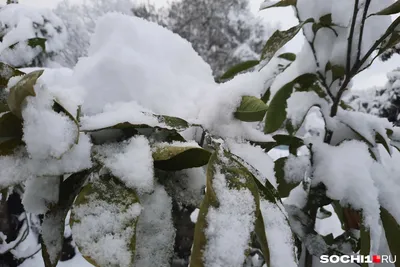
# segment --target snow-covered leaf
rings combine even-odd
[[[25,41],[22,42],[26,43],[29,46],[33,48],[37,47],[38,46],[43,50],[41,51],[46,51],[46,40],[45,38],[41,38],[37,37],[38,38],[31,38]],[[10,49],[14,49],[16,46],[16,45],[20,43],[20,42],[14,44],[9,47]]]
[[[42,254],[45,265],[45,267],[54,267],[56,266],[61,255],[64,239],[64,230],[66,217],[76,197],[91,171],[92,170],[86,170],[71,175],[66,180],[61,183],[58,203],[50,207],[49,211],[45,214],[42,225],[43,230],[41,243],[42,247]]]
[[[26,97],[31,96],[36,96],[34,88],[35,85],[40,76],[43,74],[44,70],[37,70],[39,71],[34,71],[25,75],[17,84],[10,88],[10,91],[7,102],[9,107],[12,112],[20,118],[22,118],[22,106],[24,101]]]
[[[268,106],[260,99],[256,97],[252,96],[243,96],[242,99],[240,106],[239,106],[234,114],[235,118],[246,122],[253,122],[262,121],[268,108]]]
[[[308,91],[315,82],[317,78],[315,74],[307,73],[302,75],[301,75],[292,81],[286,84],[281,88],[275,94],[270,102],[266,116],[264,132],[266,133],[270,133],[274,132],[280,128],[283,124],[286,119],[287,112],[286,111],[287,105],[287,101],[293,93],[295,85],[297,84],[296,91]]]
[[[99,178],[84,187],[75,201],[70,220],[74,240],[85,259],[94,265],[100,267],[129,267],[133,265],[135,255],[136,239],[136,224],[141,211],[141,207],[136,193],[132,190],[128,188],[117,179],[111,176],[106,175]]]
[[[0,89],[2,89],[6,87],[10,78],[16,76],[20,76],[25,74],[25,73],[17,69],[13,68],[13,67],[2,62],[0,62]]]
[[[304,145],[304,144],[303,140],[295,136],[291,135],[274,135],[273,138],[277,143],[277,145],[288,146],[291,154],[296,155],[297,150]]]
[[[392,215],[385,209],[381,207],[381,218],[386,237],[391,253],[393,256],[400,255],[400,225]],[[400,263],[398,260],[395,264],[396,267],[400,267]]]
[[[242,72],[250,69],[254,67],[259,64],[259,61],[257,60],[247,60],[249,61],[242,62],[232,67],[223,74],[218,80],[221,81],[226,80],[232,78],[238,74]]]
[[[75,140],[75,144],[78,144],[79,140],[79,134],[80,136],[79,130],[80,128],[79,123],[75,117],[65,108],[61,105],[58,101],[54,100],[53,109],[55,112],[60,113],[65,115],[74,122],[77,128],[77,135]]]
[[[400,1],[396,1],[396,2],[380,11],[373,14],[374,15],[392,15],[400,12]]]
[[[260,9],[261,10],[274,7],[282,7],[291,6],[295,6],[297,2],[297,0],[266,0],[261,4]]]
[[[333,65],[329,62],[328,62],[325,69],[325,72],[331,71],[332,73],[332,81],[335,81],[344,77],[345,75],[345,68],[342,66],[337,65]]]
[[[285,179],[285,165],[288,158],[286,157],[282,157],[284,158],[280,158],[275,161],[275,167],[274,165],[275,174],[278,185],[277,189],[281,197],[288,197],[290,193],[299,183],[288,183]]]
[[[285,31],[278,31],[280,30],[275,31],[273,35],[269,38],[262,51],[261,57],[261,61],[264,66],[270,61],[277,51],[281,48],[295,36],[301,29],[305,24],[315,21],[312,19],[308,19],[298,25],[291,28]]]
[[[156,145],[153,151],[154,166],[159,169],[171,171],[175,171],[203,166],[207,164],[212,153],[200,147],[191,145],[190,143],[184,144],[186,143],[181,143],[178,145],[176,145],[172,144],[166,144]]]
[[[221,150],[216,152],[211,156],[207,171],[207,186],[206,195],[201,206],[195,229],[193,248],[191,258],[190,267],[219,266],[241,266],[245,259],[245,252],[248,248],[256,217],[259,213],[259,197],[253,174],[233,157],[228,151]],[[235,236],[234,242],[230,239]],[[223,253],[228,250],[232,253]]]

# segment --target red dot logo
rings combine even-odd
[[[373,255],[372,258],[373,263],[381,263],[381,256],[379,255]]]

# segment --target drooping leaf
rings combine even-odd
[[[384,145],[383,146],[389,154],[390,155],[392,154],[391,147],[390,148],[390,143],[387,143],[386,139],[380,134],[377,131],[376,134],[376,143],[380,144]]]
[[[274,32],[274,33],[269,39],[264,47],[262,51],[261,58],[260,62],[261,61],[264,66],[270,61],[277,51],[281,48],[295,36],[301,29],[305,24],[315,21],[312,19],[307,19],[307,20],[303,22],[298,25],[291,28],[285,31],[280,31],[278,30]]]
[[[66,115],[68,118],[74,122],[77,128],[76,134],[77,133],[75,140],[75,144],[78,144],[79,142],[79,137],[80,135],[79,130],[80,128],[79,123],[73,115],[58,102],[59,101],[54,100],[53,106],[53,110],[58,113]]]
[[[4,63],[0,62],[0,89],[4,89],[7,85],[10,78],[12,77],[24,75],[25,73],[16,69],[11,66]]]
[[[187,146],[176,146],[172,145],[168,145],[156,146],[153,151],[154,167],[163,170],[172,171],[176,171],[191,168],[199,167],[203,166],[207,164],[211,156],[211,152],[199,147]]]
[[[35,85],[40,76],[43,74],[44,70],[37,70],[39,71],[34,71],[25,75],[17,84],[11,87],[7,102],[11,112],[20,118],[22,118],[22,106],[24,101],[26,97],[31,96],[36,96],[34,88]]]
[[[233,78],[233,77],[242,72],[250,69],[254,67],[259,64],[259,61],[257,60],[251,60],[243,62],[242,62],[234,66],[225,72],[218,80],[221,81]]]
[[[397,1],[391,5],[378,12],[373,14],[374,15],[392,15],[400,12],[400,2],[399,0]]]
[[[243,96],[242,99],[240,106],[239,106],[234,114],[235,118],[242,121],[249,122],[253,122],[262,121],[268,108],[266,104],[260,99],[256,97],[252,96]]]
[[[61,255],[64,238],[65,219],[73,203],[81,188],[90,174],[92,170],[85,170],[73,174],[60,184],[59,200],[57,204],[51,207],[49,211],[45,214],[42,225],[49,233],[43,233],[43,237],[41,238],[42,252],[43,259],[46,267],[55,267],[57,264]],[[58,230],[58,234],[54,234],[54,230]]]
[[[70,222],[75,242],[83,256],[87,261],[96,266],[103,267],[133,266],[135,256],[136,240],[136,224],[141,211],[141,207],[137,195],[133,190],[128,188],[116,178],[108,175],[104,175],[84,187],[79,194],[75,201],[71,214]],[[108,257],[107,254],[108,249],[105,245],[113,241],[118,247],[119,253],[125,255],[129,255],[129,259],[116,257]],[[93,250],[94,246],[102,249],[105,251],[99,251]],[[85,234],[80,234],[83,229]],[[110,224],[111,220],[114,223]]]
[[[393,256],[400,255],[400,224],[396,220],[385,208],[381,207],[380,212],[381,210],[381,218],[385,234],[390,251]],[[395,267],[400,267],[400,262],[398,259],[395,264]]]
[[[277,7],[295,6],[297,2],[297,0],[265,0],[261,5],[260,10],[263,10],[268,8]]]

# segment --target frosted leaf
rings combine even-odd
[[[72,230],[75,241],[84,257],[90,262],[95,263],[100,266],[114,266],[127,267],[132,266],[134,260],[135,238],[135,227],[137,219],[142,209],[138,201],[136,194],[112,177],[103,177],[86,186],[81,192],[74,205],[71,216]]]
[[[311,165],[309,156],[295,156],[290,154],[287,159],[284,166],[284,174],[285,172],[284,179],[289,183],[298,183],[302,181],[303,181],[305,176],[308,175],[309,169]]]

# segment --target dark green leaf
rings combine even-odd
[[[297,2],[297,0],[281,0],[275,4],[271,5],[268,5],[262,4],[260,10],[263,10],[268,8],[277,7],[278,7],[295,6]]]
[[[307,73],[302,75],[301,75],[292,81],[283,86],[281,89],[279,89],[273,97],[268,108],[267,114],[266,116],[264,132],[268,134],[276,131],[281,128],[283,124],[286,119],[287,112],[286,111],[287,105],[287,101],[290,97],[294,90],[294,87],[296,87],[296,91],[308,91],[312,89],[312,85],[316,82],[317,78],[315,74]]]
[[[364,225],[362,225],[360,231],[360,255],[370,255],[370,249],[371,243],[370,238],[370,234],[368,229],[366,229]],[[367,267],[369,266],[368,263],[362,263],[361,266],[363,267]]]
[[[168,171],[176,171],[191,168],[199,167],[203,166],[207,164],[211,156],[211,152],[199,147],[192,147],[188,145],[187,147],[168,145],[164,145],[159,147],[156,147],[153,153],[154,164],[155,168]]]
[[[77,128],[76,134],[77,133],[75,140],[75,144],[78,144],[79,140],[79,134],[80,136],[79,130],[80,128],[79,123],[73,115],[58,102],[59,101],[54,100],[53,106],[53,110],[58,113],[66,115],[68,118],[74,122]]]
[[[303,140],[295,136],[289,135],[274,135],[273,138],[277,143],[279,145],[288,146],[290,149],[290,153],[296,155],[297,150],[301,147],[305,145],[304,144]]]
[[[381,218],[387,241],[390,251],[393,256],[400,255],[400,227],[399,222],[397,222],[395,218],[385,209],[381,206]],[[395,267],[400,267],[400,262],[398,259],[395,264]]]
[[[257,60],[250,60],[238,64],[234,66],[224,73],[218,80],[222,81],[225,80],[233,78],[233,77],[242,72],[250,69],[254,67],[259,64],[259,61]]]
[[[11,87],[7,102],[11,112],[20,118],[22,118],[22,106],[24,101],[26,97],[31,96],[36,96],[34,88],[39,77],[43,74],[44,70],[38,70],[25,75],[17,84]]]
[[[376,141],[378,144],[382,144],[383,146],[390,155],[391,155],[391,150],[389,142],[388,144],[387,142],[383,136],[377,132],[376,133]]]
[[[261,60],[264,66],[270,61],[277,51],[281,48],[295,36],[301,29],[305,24],[315,21],[312,19],[307,19],[307,20],[303,22],[298,25],[291,28],[285,31],[280,31],[278,30],[274,32],[274,33],[269,39],[264,47],[262,51],[261,58]]]
[[[22,125],[22,121],[11,112],[7,112],[0,117],[0,156],[9,155],[13,153],[14,149],[23,144],[22,139],[23,134]]]
[[[296,59],[296,54],[292,53],[284,53],[280,55],[279,54],[278,58],[282,58],[285,59],[289,61],[295,61]]]
[[[234,114],[235,118],[242,121],[249,122],[253,122],[262,121],[268,108],[266,104],[260,99],[256,97],[252,96],[244,96],[243,95],[242,100],[240,105]]]
[[[320,24],[321,24],[325,26],[331,26],[332,24],[332,14],[327,14],[321,17],[320,18],[319,20]]]
[[[42,51],[45,52],[46,50],[46,39],[44,38],[31,38],[33,39],[29,39],[28,38],[27,43],[30,47],[34,48],[38,46],[41,47]]]
[[[288,197],[290,193],[299,183],[288,183],[285,179],[285,174],[284,169],[287,159],[287,157],[283,157],[276,160],[274,164],[274,169],[277,182],[279,195],[284,198],[284,197]]]
[[[397,1],[391,5],[378,12],[373,14],[374,15],[392,15],[400,12],[400,2],[399,0]]]
[[[269,101],[271,94],[270,88],[268,88],[264,94],[261,99],[264,103],[267,103]]]
[[[188,122],[180,118],[176,117],[169,116],[163,115],[153,115],[158,119],[159,123],[161,123],[178,130],[182,130],[186,129],[190,126]]]

